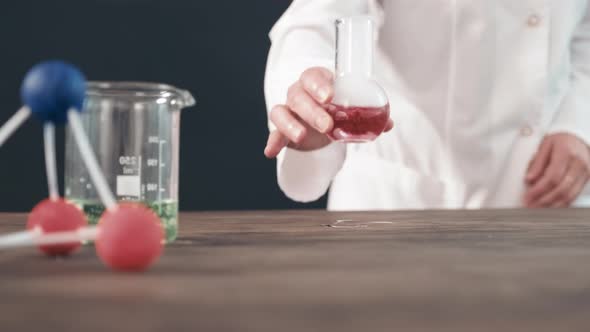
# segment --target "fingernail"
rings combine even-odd
[[[316,119],[316,127],[320,132],[325,133],[329,128],[331,119],[327,116],[321,116]]]
[[[324,102],[329,98],[331,92],[330,88],[326,87],[322,87],[317,90],[317,94],[320,100],[319,101],[323,103]]]

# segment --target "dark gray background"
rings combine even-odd
[[[264,159],[263,152],[267,133],[263,89],[264,70],[269,46],[268,31],[291,1],[285,0],[88,0],[46,1],[19,0],[4,2],[0,11],[0,122],[6,121],[20,106],[19,87],[23,76],[32,64],[45,59],[62,59],[78,65],[90,80],[135,80],[163,82],[187,89],[195,95],[198,106],[183,113],[181,136],[180,192],[181,210],[253,209],[271,209],[303,207],[288,200],[277,187],[275,177],[275,162]],[[42,143],[42,131],[39,123],[30,121],[0,149],[0,211],[27,211],[47,195]],[[63,172],[63,130],[59,132],[60,185]],[[321,207],[326,204],[323,200],[305,207]]]

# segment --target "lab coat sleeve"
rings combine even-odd
[[[297,81],[303,71],[311,67],[318,66],[330,69],[334,68],[335,20],[340,17],[356,15],[374,15],[378,24],[380,9],[375,2],[367,0],[294,0],[288,9],[274,26],[269,35],[272,42],[268,58],[265,79],[265,92],[267,112],[275,105],[285,103],[289,86]],[[287,196],[296,201],[305,202],[316,200],[326,193],[332,180],[340,169],[345,159],[346,149],[345,145],[333,143],[322,149],[308,152],[297,151],[289,148],[283,150],[277,158],[277,180],[280,187]],[[269,121],[269,130],[275,130],[273,124]]]
[[[570,88],[569,92],[565,97],[549,128],[549,133],[565,132],[573,134],[583,140],[586,144],[590,146],[590,5],[586,9],[585,18],[579,23],[570,45],[572,68],[570,79]]]

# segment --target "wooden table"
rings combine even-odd
[[[151,270],[143,274],[110,273],[98,260],[90,246],[68,259],[47,259],[31,248],[0,252],[0,331],[124,331],[437,331],[590,331],[590,210],[535,210],[442,211],[372,213],[330,213],[321,211],[182,213],[179,238]],[[1,214],[0,233],[22,229],[26,216],[22,214]],[[361,227],[335,228],[326,226],[339,219],[389,222]],[[362,226],[357,222],[348,222],[348,226]]]

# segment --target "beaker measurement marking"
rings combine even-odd
[[[121,156],[120,155],[119,160],[120,165],[137,165],[138,163],[138,157],[134,156]],[[139,157],[139,161],[140,159],[142,157]]]
[[[147,166],[150,167],[157,167],[159,163],[159,160],[154,158],[150,158],[146,160]]]
[[[137,170],[135,169],[137,168],[123,167],[123,174],[126,175],[131,175],[135,174]]]
[[[158,189],[158,184],[154,183],[147,183],[146,187],[147,191],[157,191]]]
[[[166,142],[166,140],[161,139],[157,136],[149,136],[148,139],[148,143],[153,144],[161,144]]]
[[[158,195],[159,201],[162,201],[162,194],[165,190],[162,186],[162,165],[158,170],[158,186],[160,189]],[[161,164],[162,164],[161,159],[162,159],[163,149],[163,144],[167,143],[166,142],[165,140],[160,140],[159,144],[158,159],[160,163]]]

